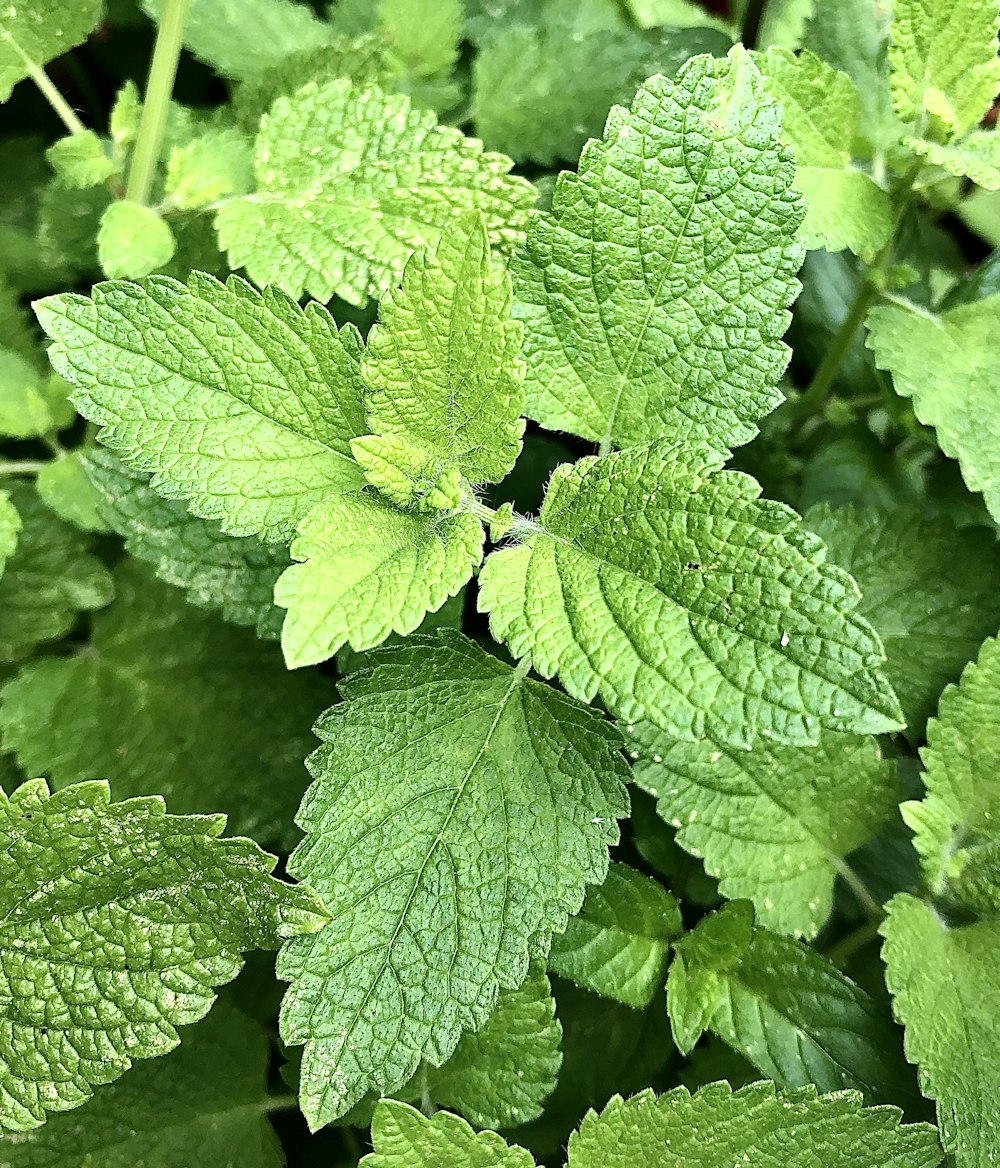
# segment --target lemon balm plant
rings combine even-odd
[[[721,17],[685,0],[307,3],[292,0],[24,3],[0,7],[0,89],[19,120],[0,141],[8,195],[0,226],[0,749],[0,1165],[365,1164],[366,1168],[769,1166],[980,1168],[997,1158],[1000,695],[996,309],[1000,150],[989,117],[999,84],[996,2],[875,4],[750,3]],[[156,30],[143,91],[117,63]],[[93,108],[89,128],[64,90]]]

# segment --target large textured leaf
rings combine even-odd
[[[290,860],[290,871],[314,881],[338,923],[313,942],[291,943],[280,957],[280,973],[292,982],[282,1010],[282,1033],[289,1044],[304,1044],[300,1103],[313,1128],[337,1118],[372,1089],[389,1094],[409,1080],[422,1056],[439,1065],[453,1052],[461,1031],[483,1025],[501,988],[517,986],[527,973],[529,953],[545,952],[549,937],[582,902],[585,883],[601,881],[606,871],[608,845],[618,838],[616,819],[627,811],[623,765],[613,730],[593,713],[492,658],[456,633],[439,633],[437,641],[418,641],[383,653],[378,669],[356,675],[342,687],[347,700],[317,723],[325,744],[308,762],[315,779],[297,818],[308,836]]]
[[[935,315],[915,307],[893,305],[878,307],[870,313],[868,343],[880,368],[891,371],[897,393],[912,398],[915,415],[924,424],[935,427],[942,451],[959,461],[964,480],[971,490],[981,492],[992,515],[1000,520],[1000,411],[996,410],[995,388],[1000,376],[1000,354],[995,343],[996,318],[1000,307],[1000,296],[993,296]]]
[[[84,1110],[51,1116],[43,1127],[24,1134],[7,1134],[0,1145],[0,1163],[6,1168],[128,1168],[183,1168],[236,1165],[240,1168],[282,1168],[286,1161],[266,1115],[270,1103],[265,1091],[269,1050],[265,1035],[244,1015],[221,999],[202,1023],[184,1031],[181,1046],[168,1057],[136,1066],[118,1082],[100,1087]]]
[[[387,1100],[378,1104],[372,1127],[373,1152],[362,1160],[359,1168],[536,1168],[535,1159],[524,1149],[508,1146],[500,1136],[490,1131],[477,1134],[463,1119],[442,1111],[428,1118],[405,1103]]]
[[[373,494],[360,493],[327,500],[306,518],[292,547],[292,558],[305,562],[291,565],[277,582],[275,602],[288,610],[282,630],[282,646],[290,668],[326,661],[347,643],[358,652],[379,645],[391,633],[407,634],[415,630],[428,612],[434,611],[464,586],[481,560],[485,535],[480,521],[472,514],[426,514],[398,511]]]
[[[179,1042],[175,1027],[204,1016],[214,1000],[213,988],[232,979],[242,966],[241,954],[251,948],[276,948],[282,938],[317,929],[325,922],[313,894],[281,883],[269,876],[275,860],[246,839],[220,839],[224,818],[168,816],[159,797],[111,804],[106,783],[82,783],[51,795],[42,780],[22,784],[12,796],[0,795],[0,1064],[0,1127],[20,1131],[41,1125],[47,1111],[69,1110],[87,1100],[94,1086],[118,1078],[134,1060],[163,1054]]]
[[[299,521],[324,497],[359,485],[363,477],[350,455],[349,440],[364,432],[360,376],[361,339],[351,325],[338,332],[330,314],[314,303],[304,311],[276,288],[260,293],[234,276],[224,285],[204,274],[194,273],[186,286],[164,276],[138,283],[116,282],[96,285],[92,299],[73,294],[50,297],[35,304],[40,322],[55,342],[49,353],[54,366],[77,387],[74,400],[83,414],[104,427],[101,437],[133,469],[152,472],[151,485],[169,499],[185,499],[196,516],[220,520],[224,531],[236,535],[256,534],[274,543],[290,539]]]
[[[279,637],[283,612],[273,604],[274,585],[288,563],[288,550],[282,546],[261,544],[254,536],[234,537],[224,534],[217,523],[192,515],[181,501],[165,499],[147,485],[147,475],[126,468],[111,451],[97,448],[86,454],[86,471],[99,496],[101,514],[124,540],[127,552],[152,566],[161,580],[184,589],[188,600],[199,607],[218,611],[233,624],[254,626],[259,636],[271,639]]]
[[[694,440],[720,451],[753,437],[757,421],[781,400],[775,386],[789,356],[780,338],[786,327],[802,250],[794,236],[801,217],[801,200],[791,187],[795,168],[778,139],[780,124],[777,106],[763,95],[763,81],[749,56],[738,46],[725,61],[705,56],[689,60],[673,82],[654,76],[641,87],[629,109],[612,110],[603,139],[585,147],[578,174],[559,177],[552,212],[533,218],[526,248],[514,261],[515,312],[525,323],[528,414],[549,428],[567,430],[606,445],[626,446],[670,433],[677,441]]]
[[[477,216],[449,227],[434,250],[419,253],[406,264],[401,288],[388,292],[379,305],[380,323],[371,330],[363,365],[366,421],[374,434],[403,438],[419,448],[439,467],[454,465],[472,483],[498,482],[507,475],[520,451],[523,428],[523,365],[519,357],[522,326],[510,319],[510,277],[493,263],[483,223]]]
[[[843,857],[875,836],[894,815],[898,798],[893,767],[881,759],[873,739],[825,732],[817,746],[799,747],[756,743],[750,751],[735,749],[707,738],[691,743],[672,740],[645,722],[630,731],[638,759],[632,772],[637,783],[656,797],[658,814],[676,829],[676,842],[702,861],[726,897],[752,899],[759,923],[777,932],[814,936],[830,915],[836,875],[847,873]]]
[[[14,85],[29,75],[27,59],[39,67],[85,40],[101,19],[103,5],[100,0],[20,0],[6,4],[0,12],[0,103],[7,100]]]
[[[244,267],[257,284],[276,283],[297,298],[304,292],[325,302],[335,293],[358,305],[396,282],[408,257],[418,248],[434,244],[457,215],[477,208],[483,214],[492,242],[510,245],[522,239],[527,211],[536,198],[532,185],[509,174],[511,161],[502,155],[483,153],[481,144],[437,123],[430,112],[413,109],[405,95],[389,96],[375,86],[358,86],[345,79],[308,84],[289,98],[279,98],[263,122],[256,145],[257,193],[222,206],[216,220],[220,239],[233,267]]]
[[[34,660],[0,691],[0,730],[5,748],[14,752],[28,774],[48,776],[58,788],[97,775],[110,779],[115,797],[162,794],[177,813],[227,812],[236,831],[287,846],[296,838],[291,818],[308,778],[301,762],[312,745],[311,724],[330,699],[332,685],[314,674],[288,675],[275,648],[188,605],[180,592],[152,579],[145,568],[127,561],[116,576],[117,601],[94,619],[91,642],[78,653]]]
[[[964,665],[975,656],[984,638],[1000,626],[1000,596],[996,587],[1000,572],[1000,547],[986,529],[957,530],[947,519],[926,520],[908,509],[889,513],[870,508],[841,507],[834,511],[824,506],[810,510],[804,523],[828,545],[830,559],[854,577],[863,592],[859,610],[874,626],[884,645],[887,658],[885,672],[896,693],[913,737],[919,738],[944,686],[958,679]]]
[[[852,1091],[819,1098],[814,1090],[777,1091],[773,1083],[758,1082],[733,1093],[727,1082],[711,1084],[692,1096],[682,1087],[656,1098],[650,1090],[625,1101],[616,1096],[600,1115],[590,1113],[570,1140],[568,1168],[633,1168],[657,1165],[688,1165],[699,1168],[788,1168],[872,1168],[936,1168],[942,1158],[934,1129],[926,1123],[900,1127],[900,1112],[893,1107],[863,1108],[861,1098]]]
[[[537,525],[515,529],[526,542],[490,555],[481,574],[480,607],[490,613],[491,629],[518,656],[531,653],[532,665],[545,676],[557,675],[572,695],[589,702],[597,693],[625,723],[645,718],[675,737],[695,741],[707,734],[743,747],[760,736],[788,742],[815,742],[821,728],[874,732],[900,728],[898,707],[879,669],[883,654],[876,634],[855,612],[858,589],[841,570],[825,563],[825,550],[783,505],[759,500],[757,485],[747,476],[717,471],[714,455],[662,442],[556,469]]]

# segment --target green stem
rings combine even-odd
[[[169,107],[178,65],[188,4],[188,0],[164,0],[162,11],[147,84],[139,130],[129,172],[126,194],[128,200],[148,205],[165,130]]]
[[[7,30],[0,28],[0,36],[21,60],[27,73],[71,134],[84,132],[86,128],[41,66],[26,53],[17,41]]]
[[[27,460],[22,461],[0,461],[0,475],[31,474],[36,474],[47,464],[41,461]]]
[[[858,903],[869,919],[877,924],[884,918],[885,914],[883,910],[862,881],[850,866],[844,861],[840,861],[835,864],[837,873],[850,889]]]
[[[469,511],[487,525],[491,524],[497,517],[497,511],[490,508],[478,500],[472,498],[467,502],[467,507]]]
[[[269,1097],[261,1103],[260,1107],[262,1112],[267,1113],[294,1110],[298,1108],[298,1100],[296,1095],[292,1094],[284,1094]]]
[[[826,952],[827,959],[834,965],[841,967],[845,966],[852,956],[872,941],[876,939],[881,921],[872,919],[866,922],[840,940]]]
[[[756,47],[766,5],[766,0],[747,0],[743,21],[740,40],[747,49],[752,49]]]
[[[859,288],[846,316],[831,343],[805,392],[794,402],[794,410],[797,417],[804,419],[812,415],[823,402],[836,377],[838,372],[852,345],[856,334],[878,294],[876,287],[866,278]]]

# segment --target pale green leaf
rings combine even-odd
[[[691,1095],[682,1087],[656,1098],[651,1090],[627,1100],[615,1096],[601,1114],[590,1113],[570,1140],[568,1168],[629,1168],[682,1165],[700,1168],[789,1168],[872,1168],[936,1168],[942,1157],[934,1129],[929,1124],[900,1125],[900,1112],[894,1107],[863,1108],[861,1098],[851,1091],[819,1098],[814,1090],[779,1091],[773,1083],[758,1082],[733,1092],[728,1083],[714,1083]]]
[[[565,933],[554,937],[548,963],[550,971],[597,993],[636,1008],[646,1006],[662,983],[666,969],[670,941],[681,931],[680,910],[675,898],[656,881],[623,864],[612,864],[603,884],[589,890],[580,913],[570,918]]]
[[[83,130],[59,139],[47,149],[46,156],[60,180],[68,186],[81,188],[98,185],[117,172],[118,166],[105,150],[104,143],[93,130]]]
[[[43,465],[36,477],[36,484],[39,495],[49,508],[61,518],[84,531],[105,532],[108,528],[100,513],[99,498],[86,473],[81,452],[74,450]]]
[[[374,648],[391,633],[407,634],[415,630],[428,612],[435,611],[467,582],[482,558],[485,535],[480,521],[471,514],[401,512],[370,493],[360,493],[327,499],[304,519],[291,549],[292,559],[302,561],[286,569],[275,589],[275,603],[287,609],[282,631],[282,645],[289,668],[318,663],[332,656],[346,643],[358,651]]]
[[[186,499],[193,513],[220,521],[225,532],[236,535],[257,534],[269,542],[288,541],[302,518],[327,496],[359,486],[363,476],[350,455],[350,439],[364,432],[360,376],[361,340],[352,325],[339,331],[327,311],[314,303],[304,310],[275,288],[260,293],[235,276],[224,285],[205,274],[194,273],[186,286],[166,277],[98,285],[90,298],[64,294],[36,302],[36,314],[55,343],[49,351],[53,365],[77,387],[75,403],[87,417],[105,427],[100,437],[134,469],[153,472],[150,485],[170,499]]]
[[[0,581],[0,661],[15,661],[25,656],[39,643],[61,639],[73,628],[78,613],[100,608],[109,603],[113,593],[112,577],[107,570],[89,551],[89,541],[83,534],[60,519],[43,504],[35,490],[23,483],[12,483],[9,488],[11,499],[20,515],[22,524],[16,548]]]
[[[98,256],[104,275],[110,279],[139,278],[146,276],[167,264],[174,254],[176,242],[170,225],[151,208],[126,200],[111,202],[102,215],[97,238]]]
[[[991,131],[971,133],[959,142],[947,145],[914,138],[906,138],[906,143],[919,157],[957,177],[967,177],[985,190],[993,192],[1000,190],[1000,134]]]
[[[528,414],[547,427],[571,431],[593,441],[624,446],[671,434],[676,441],[698,441],[720,451],[753,438],[757,421],[781,400],[775,387],[789,356],[780,338],[788,322],[802,250],[794,235],[801,216],[801,199],[791,188],[795,168],[779,140],[779,108],[764,96],[762,78],[747,53],[737,46],[728,59],[694,57],[672,81],[651,77],[640,89],[630,109],[613,109],[603,139],[585,147],[578,174],[559,176],[552,211],[533,218],[526,249],[514,259],[515,312],[525,323]]]
[[[757,39],[758,46],[765,48],[777,48],[793,50],[801,47],[807,23],[814,13],[817,0],[769,0],[764,8]],[[743,3],[744,12],[747,6]]]
[[[318,47],[330,39],[330,30],[313,12],[309,5],[289,0],[189,0],[183,32],[185,46],[198,58],[212,66],[221,75],[236,80],[253,79],[295,51]],[[160,19],[165,0],[142,0],[142,7],[153,19]]]
[[[425,449],[400,436],[367,435],[351,441],[351,450],[369,484],[397,506],[424,512],[458,509],[463,503],[463,496],[469,493],[459,467],[427,453]]]
[[[280,883],[269,875],[276,861],[247,839],[219,839],[225,818],[168,816],[159,797],[110,804],[108,786],[97,781],[80,784],[50,795],[43,780],[35,780],[0,798],[0,911],[5,922],[0,950],[0,1127],[21,1131],[42,1125],[47,1110],[65,1111],[84,1103],[95,1085],[116,1079],[137,1059],[159,1056],[178,1044],[175,1026],[196,1021],[211,1008],[215,987],[234,978],[246,949],[277,947],[282,939],[322,927],[319,901],[308,890]]]
[[[938,122],[949,137],[962,135],[977,124],[990,107],[1000,85],[1000,61],[997,57],[999,9],[995,0],[894,0],[890,30],[891,41],[889,50],[890,84],[896,112],[905,122],[917,125],[919,133]]]
[[[25,357],[9,349],[0,349],[0,435],[20,439],[42,436],[55,429],[55,422],[42,388],[42,380],[36,367]]]
[[[1000,1095],[1000,1029],[996,1006],[1000,996],[1000,967],[996,961],[1000,945],[1000,924],[986,921],[950,928],[932,907],[905,893],[890,901],[888,918],[882,926],[887,985],[894,996],[894,1013],[906,1027],[905,1047],[908,1058],[918,1064],[922,1091],[935,1099],[944,1147],[953,1154],[958,1168],[994,1168],[1000,1143],[1000,1113],[994,1103]]]
[[[624,5],[640,27],[648,29],[663,25],[672,25],[680,28],[699,27],[708,27],[727,34],[731,31],[729,25],[724,21],[712,15],[700,4],[693,0],[624,0]]]
[[[0,729],[5,749],[13,751],[28,774],[47,776],[58,789],[96,774],[109,779],[116,798],[162,794],[178,813],[227,812],[236,831],[285,846],[297,838],[290,821],[308,779],[301,762],[312,746],[311,724],[331,698],[332,686],[317,674],[289,675],[275,648],[187,604],[181,593],[151,578],[146,568],[127,560],[116,575],[116,601],[94,619],[91,641],[77,653],[33,660],[0,690]]]
[[[493,262],[483,222],[478,216],[449,226],[434,250],[417,253],[405,266],[401,288],[389,291],[379,304],[379,322],[371,331],[361,368],[366,382],[365,409],[367,423],[375,435],[404,438],[442,465],[453,465],[472,483],[499,482],[510,471],[520,451],[523,428],[523,365],[519,356],[522,326],[510,318],[511,291],[509,275]]]
[[[0,491],[0,576],[2,576],[6,564],[16,549],[18,537],[22,524],[17,510],[6,491]]]
[[[982,493],[991,515],[1000,520],[1000,412],[996,407],[996,386],[1000,377],[1000,351],[996,344],[996,325],[1000,296],[992,296],[938,315],[897,304],[878,307],[870,313],[868,343],[879,367],[891,371],[896,392],[911,399],[918,420],[935,428],[942,451],[959,462],[968,489]]]
[[[129,78],[122,86],[116,95],[109,116],[109,131],[116,153],[122,153],[133,144],[138,134],[141,119],[142,107],[141,95],[135,82]]]
[[[700,1024],[708,1027],[777,1084],[791,1088],[812,1084],[820,1091],[861,1090],[873,1101],[894,1100],[908,1095],[907,1068],[903,1060],[900,1036],[885,1008],[809,946],[753,926],[753,913],[746,901],[733,901],[675,944],[676,955],[669,973],[667,999],[675,1039],[682,1050],[690,1048],[699,1031],[686,1020],[697,1010]]]
[[[412,108],[405,95],[389,96],[377,87],[336,80],[323,84],[309,83],[289,98],[279,97],[263,122],[256,144],[257,192],[222,206],[216,218],[220,241],[234,267],[244,267],[257,284],[277,283],[295,298],[305,293],[326,302],[334,293],[358,305],[397,282],[407,259],[416,249],[434,245],[457,215],[477,209],[483,214],[492,243],[508,248],[522,239],[528,210],[536,198],[534,188],[524,179],[510,175],[510,159],[482,151],[481,144],[437,123],[432,113]]]
[[[287,547],[261,544],[255,537],[231,537],[221,531],[218,524],[192,515],[181,502],[165,499],[147,486],[147,476],[128,469],[110,451],[99,448],[86,452],[86,473],[99,496],[102,516],[126,542],[127,552],[152,566],[160,579],[185,590],[189,601],[199,607],[216,610],[230,623],[254,627],[259,637],[278,639],[284,613],[273,602],[274,585],[289,561]]]
[[[197,209],[225,198],[246,194],[253,186],[253,162],[251,145],[241,133],[229,128],[216,128],[208,131],[172,151],[168,160],[164,192],[165,202],[169,207],[184,211]]]
[[[798,747],[756,743],[750,751],[735,749],[707,738],[691,743],[674,741],[643,722],[629,732],[639,757],[632,770],[636,783],[657,797],[657,813],[676,829],[676,843],[703,862],[707,871],[720,880],[719,890],[725,897],[752,899],[759,923],[778,932],[814,937],[832,910],[835,877],[844,871],[843,857],[875,836],[895,815],[897,796],[893,766],[882,761],[873,739],[824,732],[817,747]]]
[[[665,441],[556,468],[537,524],[514,529],[525,543],[490,554],[481,575],[480,609],[489,612],[493,634],[545,676],[557,675],[571,694],[588,702],[598,693],[614,714],[627,723],[646,718],[674,737],[694,741],[708,735],[745,747],[758,737],[793,743],[816,742],[821,728],[860,733],[900,729],[898,706],[879,669],[884,655],[876,634],[854,611],[860,598],[855,584],[840,569],[825,563],[825,549],[784,505],[758,499],[759,487],[747,476],[717,470],[716,456]]]
[[[14,85],[29,75],[30,65],[42,66],[85,40],[101,19],[103,7],[101,0],[7,0],[0,9],[0,103],[7,100]]]
[[[281,1168],[286,1163],[278,1140],[267,1118],[268,1098],[265,1092],[269,1053],[268,1041],[258,1027],[226,1001],[221,999],[202,1022],[184,1031],[181,1045],[167,1058],[137,1065],[118,1082],[100,1087],[84,1109],[50,1117],[43,1127],[24,1134],[9,1134],[3,1139],[0,1161],[6,1168],[134,1168],[218,1168],[234,1164],[242,1168]]]
[[[944,686],[957,680],[965,664],[975,657],[984,638],[1000,626],[1000,597],[996,585],[1000,574],[1000,547],[989,530],[972,528],[960,531],[947,519],[923,519],[907,508],[890,513],[871,508],[842,507],[832,511],[826,506],[811,509],[803,522],[828,545],[830,559],[852,575],[863,591],[859,611],[877,630],[886,651],[885,673],[897,695],[913,738],[918,740]]]
[[[796,55],[781,49],[770,49],[760,60],[768,93],[782,104],[782,140],[793,148],[796,162],[795,186],[806,196],[806,212],[799,236],[807,248],[837,251],[846,249],[870,259],[887,243],[893,229],[894,211],[889,195],[865,172],[852,166],[851,147],[861,128],[862,100],[851,78],[807,52]]]
[[[491,1131],[476,1133],[462,1118],[440,1111],[430,1118],[404,1103],[384,1099],[377,1107],[372,1126],[372,1140],[374,1151],[361,1161],[359,1168],[536,1168],[535,1159],[524,1149],[509,1146],[499,1135]]]
[[[407,75],[415,79],[438,79],[448,77],[458,58],[464,14],[462,0],[377,0],[378,27],[392,45],[393,53]]]
[[[581,904],[586,883],[602,881],[607,869],[607,847],[618,839],[617,818],[627,813],[626,771],[614,730],[597,715],[484,653],[457,633],[440,632],[436,641],[421,640],[381,653],[379,668],[356,675],[341,686],[346,701],[319,720],[317,730],[325,744],[308,762],[315,779],[297,818],[307,835],[288,865],[296,876],[313,880],[338,924],[313,940],[289,944],[279,959],[280,974],[292,982],[282,1010],[282,1035],[292,1045],[304,1044],[300,1101],[311,1127],[337,1119],[369,1091],[393,1092],[408,1081],[422,1058],[439,1065],[453,1052],[462,1031],[484,1025],[501,989],[522,983],[531,954],[544,954],[550,937]]]

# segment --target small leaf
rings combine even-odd
[[[253,166],[251,145],[241,133],[227,127],[211,130],[174,149],[168,161],[164,192],[166,204],[179,210],[195,210],[222,199],[245,195],[253,187]]]
[[[56,427],[53,415],[45,396],[40,375],[34,365],[18,353],[5,349],[0,349],[0,435],[17,439],[24,439],[42,436],[51,432]]]
[[[526,1150],[508,1145],[497,1133],[487,1131],[478,1134],[463,1120],[446,1112],[439,1112],[429,1119],[407,1104],[384,1099],[376,1109],[372,1127],[373,1151],[360,1162],[359,1168],[536,1168],[535,1160]]]
[[[2,576],[6,564],[16,549],[18,537],[22,524],[17,510],[6,491],[0,491],[0,576]]]
[[[99,508],[99,497],[88,479],[80,450],[74,450],[43,465],[35,478],[39,496],[54,513],[81,530],[92,532],[104,532],[109,529],[101,516]]]
[[[83,130],[59,139],[46,150],[46,156],[61,181],[69,187],[84,188],[99,185],[118,171],[118,166],[108,154],[101,139],[91,130]]]
[[[967,177],[985,190],[993,192],[1000,190],[1000,134],[992,131],[971,133],[959,142],[948,145],[944,145],[915,138],[907,138],[904,143],[919,156],[957,177]]]
[[[174,254],[176,242],[169,224],[153,210],[138,203],[121,200],[110,203],[102,215],[97,239],[99,262],[104,273],[109,279],[130,278],[134,279],[146,276],[167,264]]]

